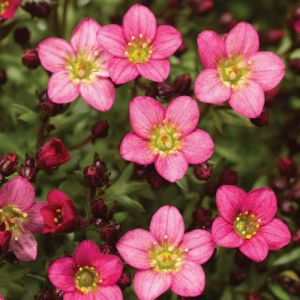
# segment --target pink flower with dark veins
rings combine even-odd
[[[16,11],[21,4],[21,0],[0,0],[0,22],[3,18],[3,20],[7,20],[13,18],[14,15]]]

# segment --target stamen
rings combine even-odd
[[[249,213],[249,211],[243,211],[245,212],[239,214],[236,218],[234,224],[234,228],[237,234],[238,233],[242,238],[246,239],[250,239],[257,234],[257,230],[260,228],[259,222],[255,215],[253,213]]]

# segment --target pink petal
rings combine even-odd
[[[75,100],[79,95],[79,90],[78,85],[74,84],[69,78],[69,76],[68,71],[61,71],[53,74],[50,79],[48,85],[48,93],[49,97],[53,102],[61,104],[62,103],[69,103]]]
[[[209,260],[214,252],[215,245],[212,240],[211,234],[205,230],[196,229],[189,232],[184,235],[183,240],[179,247],[186,251],[185,259],[192,261],[198,264],[202,264]]]
[[[259,234],[249,240],[245,240],[244,244],[240,247],[240,251],[246,256],[251,259],[257,262],[261,262],[262,261],[267,257],[269,249],[269,247],[266,241],[262,235],[260,234]]]
[[[114,86],[110,80],[98,77],[96,77],[92,82],[80,83],[80,93],[85,101],[94,108],[100,111],[108,111],[113,106],[115,99],[115,90]]]
[[[164,118],[164,109],[160,103],[151,97],[141,96],[133,98],[129,105],[129,109],[130,121],[132,127],[136,134],[142,137],[142,138],[149,139],[152,130],[155,125],[161,124]]]
[[[234,89],[231,97],[229,103],[232,109],[244,116],[250,118],[254,118],[258,117],[261,113],[263,109],[265,101],[264,94],[261,87],[255,82],[249,79],[244,85],[236,89]]]
[[[169,75],[170,71],[170,64],[168,60],[152,60],[152,59],[148,61],[148,62],[136,65],[139,73],[145,78],[152,81],[157,82],[162,82],[166,80]]]
[[[217,190],[216,197],[216,202],[218,210],[220,214],[228,223],[233,224],[235,219],[237,216],[241,211],[243,202],[247,196],[247,193],[243,190],[235,186],[231,185],[223,185]]]
[[[151,58],[154,59],[163,59],[167,58],[175,53],[176,50],[181,46],[182,42],[181,34],[178,30],[171,26],[166,25],[162,25],[157,28],[157,32],[154,40],[152,46],[153,46]]]
[[[97,56],[97,60],[99,65],[99,69],[94,73],[99,77],[103,77],[110,78],[109,71],[108,66],[109,68],[109,63],[112,58],[112,55],[106,50],[102,47],[101,47],[96,50]]]
[[[272,189],[265,187],[253,190],[249,192],[243,203],[243,211],[247,210],[252,213],[261,220],[261,225],[264,225],[270,222],[274,217],[276,213],[277,209],[277,200],[275,195]]]
[[[97,34],[101,27],[96,21],[90,18],[86,18],[82,20],[81,20],[74,30],[72,34],[71,40],[71,44],[73,47],[77,52],[84,51],[91,51],[91,49],[99,48],[99,44],[97,40]]]
[[[158,156],[155,162],[155,167],[157,172],[164,178],[170,182],[174,182],[183,178],[186,173],[188,169],[188,164],[187,160],[183,154],[182,152],[177,151],[177,152],[173,154],[161,155]]]
[[[284,76],[285,72],[285,65],[283,61],[276,55],[271,52],[263,51],[265,52],[259,52],[250,57],[249,57],[248,61],[252,63],[250,64],[251,70],[251,79],[260,85],[264,91],[270,90],[276,87],[280,83]]]
[[[202,32],[198,35],[197,41],[198,47],[198,51],[202,64],[207,68],[213,68],[217,66],[218,61],[226,56],[225,49],[225,45],[224,41],[219,35],[212,31],[207,30]]]
[[[205,285],[205,274],[201,266],[193,262],[188,261],[184,261],[183,265],[180,268],[178,272],[172,274],[172,283],[171,288],[174,293],[181,296],[186,297],[194,297],[199,295],[203,292]]]
[[[30,209],[28,213],[29,221],[28,225],[27,223],[26,226],[26,227],[30,232],[34,234],[41,233],[43,230],[44,225],[44,221],[42,216],[40,212],[41,208],[45,206],[46,202],[36,202]]]
[[[35,192],[34,188],[31,183],[22,177],[18,176],[12,179],[5,184],[0,190],[0,208],[7,204],[15,205],[22,210],[25,211],[32,207],[34,203],[35,196]]]
[[[240,55],[249,56],[257,52],[259,48],[259,39],[258,34],[254,27],[250,24],[245,22],[240,22],[230,31],[225,40],[225,44],[227,56],[234,55],[232,56]]]
[[[177,130],[179,130],[182,136],[185,136],[191,133],[197,127],[199,120],[200,112],[197,103],[193,98],[186,96],[182,96],[174,99],[169,105],[166,111],[165,115],[165,119],[168,119],[172,125],[175,125]]]
[[[291,240],[291,234],[286,224],[284,223],[279,219],[275,218],[269,223],[262,227],[259,231],[259,232],[264,238],[267,242],[269,246],[270,250],[277,250],[289,244]]]
[[[135,274],[134,281],[134,289],[137,296],[139,300],[152,300],[156,299],[170,288],[171,284],[171,276],[167,273],[161,273],[155,272],[151,270],[145,271],[139,271]]]
[[[209,134],[203,130],[197,129],[196,130],[182,139],[182,148],[180,149],[183,153],[189,164],[196,164],[204,162],[208,160],[212,155],[214,151],[214,143]]]
[[[49,191],[47,196],[47,200],[48,204],[60,207],[64,204],[63,203],[70,200],[69,196],[67,195],[63,192],[59,190],[55,189],[50,191]]]
[[[109,24],[109,25],[104,26],[99,30],[97,38],[98,38],[98,41],[101,45],[103,47],[110,53],[114,56],[119,57],[125,58],[125,52],[127,48],[127,44],[124,38],[123,31],[122,27],[118,25],[113,24]]]
[[[184,222],[182,216],[177,208],[173,206],[164,206],[159,208],[153,216],[151,220],[150,227],[150,232],[156,239],[160,243],[167,243],[176,247],[180,244],[183,238],[185,229]]]
[[[92,298],[89,300],[123,300],[123,297],[121,289],[116,285],[112,285],[114,286],[102,286],[94,293],[94,297],[96,298]],[[86,297],[86,295],[84,295],[85,298],[81,300],[88,300]],[[74,300],[74,298],[70,298],[70,300]]]
[[[108,68],[109,68],[109,73],[111,78],[114,83],[118,84],[122,84],[126,82],[130,81],[136,78],[139,74],[136,65],[131,63],[126,59],[120,58],[115,58],[115,57],[110,60]]]
[[[232,224],[230,224],[221,217],[217,217],[213,223],[212,228],[212,236],[215,243],[219,246],[227,248],[235,248],[239,247],[243,245],[244,241],[236,232],[235,234],[234,228]]]
[[[75,53],[72,47],[65,40],[58,38],[50,38],[43,41],[38,45],[37,49],[39,58],[42,65],[45,69],[51,72],[57,72],[65,69],[66,60],[70,57],[75,56]]]
[[[219,72],[215,69],[206,69],[202,71],[197,77],[195,83],[195,94],[197,99],[202,102],[208,103],[212,103],[216,104],[218,103],[222,103],[226,101],[231,97],[232,91],[230,87],[225,85],[221,82]]]
[[[140,269],[148,269],[151,267],[149,253],[151,249],[157,242],[151,233],[143,229],[136,229],[127,232],[119,241],[116,246],[120,254],[125,262],[135,268]]]
[[[71,292],[75,291],[75,283],[74,278],[76,271],[76,266],[74,263],[72,258],[68,257],[63,257],[53,262],[50,266],[48,270],[48,276],[51,282],[56,288],[60,289],[64,292]]]
[[[132,40],[132,36],[138,37],[142,35],[143,39],[152,41],[155,36],[156,32],[156,19],[154,15],[151,10],[144,6],[139,4],[134,4],[136,5],[131,6],[129,10],[126,13],[123,18],[123,28],[125,37],[128,42]]]
[[[93,266],[93,264],[97,258],[101,255],[101,251],[96,243],[90,240],[85,240],[79,244],[76,248],[73,254],[73,259],[75,264],[81,266]]]
[[[149,142],[144,140],[135,134],[133,133],[128,133],[123,139],[120,146],[120,154],[123,159],[137,163],[137,164],[146,165],[153,163],[155,159],[156,155],[153,154],[150,149]]]

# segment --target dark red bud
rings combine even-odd
[[[247,297],[247,300],[261,300],[263,299],[261,295],[258,293],[249,293]]]
[[[205,162],[193,166],[193,171],[196,178],[201,181],[205,181],[209,179],[211,177],[213,170],[213,164],[206,162]]]
[[[133,174],[133,178],[138,179],[144,179],[147,171],[147,167],[146,166],[138,165],[136,163]]]
[[[176,77],[173,86],[175,87],[177,95],[191,95],[192,93],[191,85],[192,81],[192,80],[189,74],[184,74]]]
[[[4,85],[7,81],[7,78],[6,71],[2,69],[1,71],[0,69],[0,85]]]
[[[33,182],[35,179],[37,172],[37,164],[35,158],[31,156],[28,154],[26,154],[25,159],[23,164],[21,164],[21,168],[19,170],[19,175],[25,178],[30,182]]]
[[[110,245],[115,245],[118,239],[120,230],[120,225],[118,224],[109,224],[101,228],[100,233],[101,238],[105,241]]]
[[[266,104],[267,105],[271,104],[272,103],[277,99],[280,94],[281,90],[277,87],[274,88],[270,90],[265,92]]]
[[[63,296],[62,291],[58,290],[55,290],[46,288],[42,293],[41,295],[35,296],[35,300],[61,300]]]
[[[220,180],[222,185],[232,185],[236,184],[238,180],[238,176],[237,172],[231,169],[226,169],[221,176]]]
[[[193,215],[193,227],[197,228],[206,229],[206,230],[210,229],[213,221],[212,215],[212,211],[209,209],[202,207],[196,210]]]
[[[36,69],[40,64],[39,58],[36,49],[32,48],[34,49],[26,49],[23,54],[22,57],[22,61],[23,65],[24,65],[30,69]]]
[[[295,244],[299,246],[300,246],[300,230],[297,231],[297,232],[293,234],[292,239]]]
[[[284,31],[281,29],[274,29],[261,33],[261,39],[263,43],[270,44],[275,44],[279,43],[282,39],[284,35]]]
[[[104,254],[116,254],[116,252],[117,252],[115,247],[107,244],[103,245],[101,248],[101,252]]]
[[[295,32],[299,34],[300,32],[300,6],[296,6],[293,10],[292,13],[291,22],[290,22],[292,27],[295,31]]]
[[[214,1],[212,0],[190,0],[190,2],[189,2],[192,9],[192,10],[201,15],[207,14],[208,13],[212,11],[214,7]]]
[[[237,250],[235,255],[234,260],[237,266],[242,269],[246,269],[249,268],[252,263],[252,260],[245,256],[238,250]]]
[[[5,176],[9,176],[13,174],[16,170],[16,167],[18,163],[18,161],[16,153],[11,153],[0,157],[0,173]]]
[[[107,121],[105,120],[101,120],[99,121],[98,121],[92,126],[91,133],[92,142],[94,143],[98,138],[103,138],[107,136],[108,135],[109,125]]]
[[[174,86],[173,85],[173,84],[167,82],[163,82],[161,83],[153,83],[152,88],[151,86],[150,92],[152,93],[153,97],[155,97],[157,96],[162,98],[168,100],[174,96],[176,91]],[[147,91],[147,95],[151,96],[149,95]]]
[[[121,276],[117,283],[118,284],[120,288],[124,289],[130,286],[131,284],[131,277],[130,273],[126,270],[121,274]]]
[[[32,1],[28,1],[23,5],[23,9],[31,14],[32,17],[45,18],[47,18],[49,15],[51,11],[51,9],[48,3],[44,1],[38,2]]]
[[[27,27],[19,27],[15,29],[14,34],[14,38],[15,42],[19,44],[24,47],[25,45],[25,48],[28,44],[31,36],[31,33]]]
[[[220,16],[219,23],[220,27],[226,32],[230,31],[237,23],[237,21],[234,17],[230,12],[225,12]]]
[[[278,166],[280,173],[284,176],[288,177],[292,177],[296,175],[297,173],[297,165],[295,161],[291,158],[287,157],[280,157],[278,160]]]
[[[174,55],[178,56],[178,57],[185,53],[188,49],[188,45],[186,43],[182,42],[181,46],[177,49]]]
[[[103,199],[99,199],[94,201],[93,201],[91,205],[91,211],[94,217],[96,218],[105,219],[103,220],[107,219],[108,215],[108,210],[106,205]]]
[[[147,170],[145,176],[145,178],[148,183],[152,188],[157,190],[161,188],[164,184],[166,182],[156,171],[153,165],[149,165],[148,167],[147,165]]]
[[[205,186],[205,194],[212,197],[213,196],[215,195],[217,190],[219,186],[218,182],[215,180],[213,181],[207,182]]]
[[[48,95],[47,89],[46,89],[38,95],[39,103],[39,107],[43,114],[48,117],[56,116],[57,115],[64,112],[68,105],[61,104],[57,104],[51,101],[51,100]]]
[[[250,119],[251,123],[258,127],[265,127],[269,126],[269,116],[268,111],[264,108],[261,114],[256,118],[252,118]]]

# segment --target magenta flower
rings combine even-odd
[[[109,78],[108,69],[108,63],[111,57],[100,45],[96,38],[97,33],[101,26],[94,20],[89,18],[81,21],[73,31],[70,43],[60,38],[50,38],[41,42],[38,47],[38,53],[42,66],[47,70],[53,73],[48,84],[48,93],[50,100],[58,104],[72,102],[80,95],[90,105],[96,109],[102,111],[107,111],[112,107],[115,97],[115,90],[113,85]]]
[[[17,9],[21,4],[21,0],[0,0],[0,22],[3,18],[3,20],[7,20],[13,18],[14,15]]]
[[[166,110],[162,106],[159,102],[150,97],[139,96],[133,99],[129,105],[130,122],[134,132],[128,133],[124,138],[120,147],[120,153],[123,159],[143,165],[147,165],[154,162],[157,172],[168,181],[173,182],[180,179],[185,175],[189,164],[197,164],[206,161],[212,156],[214,149],[214,144],[209,134],[202,130],[196,128],[199,120],[199,109],[195,100],[190,97],[182,96],[175,99],[171,102]]]
[[[263,261],[267,256],[269,250],[277,250],[287,245],[291,239],[291,235],[286,225],[279,219],[275,217],[277,209],[277,201],[274,192],[269,188],[258,188],[248,193],[237,187],[230,185],[223,185],[218,189],[216,197],[217,205],[220,215],[213,223],[212,228],[212,233],[213,239],[218,246],[229,248],[238,248],[244,255],[257,262]]]
[[[103,254],[95,243],[89,240],[85,240],[78,245],[74,252],[72,257],[67,257],[59,258],[51,264],[48,270],[48,276],[53,285],[64,293],[62,298],[65,300],[90,300],[94,299],[101,300],[122,300],[123,298],[121,290],[116,284],[122,273],[123,266],[121,260],[117,256],[108,254]]]
[[[24,261],[35,260],[37,256],[37,243],[33,235],[34,234],[42,232],[44,223],[40,211],[44,203],[35,202],[35,192],[33,186],[24,178],[17,176],[11,180],[0,189],[0,223],[4,226],[5,230],[11,234],[9,242],[9,250],[13,252],[17,258]]]
[[[198,49],[200,58],[205,68],[197,77],[195,83],[195,93],[198,100],[203,102],[216,104],[224,102],[228,100],[232,109],[244,116],[251,118],[259,117],[263,109],[265,101],[264,91],[269,91],[278,85],[284,76],[285,70],[285,66],[282,60],[270,51],[259,51],[259,39],[258,34],[252,25],[244,22],[241,22],[232,29],[224,39],[212,31],[205,31],[199,34],[198,39]]]
[[[173,206],[163,206],[153,216],[150,225],[150,232],[143,229],[137,229],[127,232],[119,241],[116,247],[126,263],[139,270],[135,275],[134,280],[134,288],[139,300],[154,300],[169,289],[178,295],[185,297],[192,297],[200,295],[203,292],[205,284],[205,275],[201,265],[210,259],[214,251],[214,245],[209,232],[204,230],[194,230],[184,234],[185,228],[183,219],[177,208]]]
[[[178,49],[182,43],[181,35],[174,27],[166,25],[157,26],[156,18],[152,12],[146,7],[139,4],[135,4],[128,10],[123,19],[123,26],[112,24],[102,27],[98,35],[98,41],[113,57],[109,64],[109,73],[113,81],[118,84],[124,83],[134,79],[140,74],[145,78],[157,82],[161,82],[167,79],[170,72],[170,65],[168,59]]]

